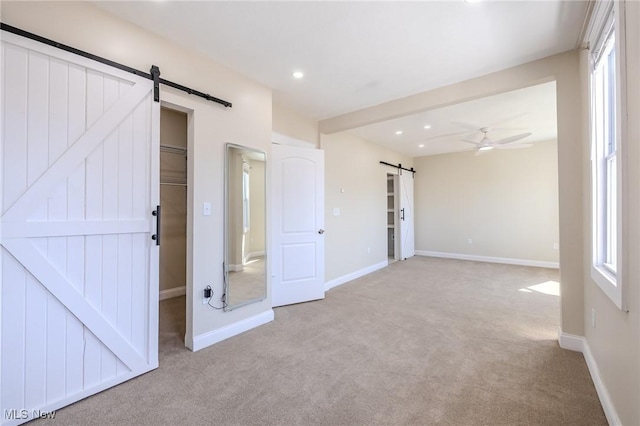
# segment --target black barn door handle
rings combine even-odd
[[[152,215],[156,217],[156,233],[151,236],[152,240],[155,240],[157,246],[161,245],[160,244],[161,220],[161,206],[157,204],[156,210],[152,211]]]

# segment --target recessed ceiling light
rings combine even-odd
[[[296,71],[292,74],[294,78],[299,79],[303,78],[304,74],[302,71]]]
[[[430,129],[431,127],[431,125],[428,125],[428,124],[424,126],[424,129]]]
[[[422,148],[426,145],[422,144],[419,144],[418,147],[420,148]]]
[[[397,135],[401,135],[403,132],[402,130],[398,130],[394,133]]]

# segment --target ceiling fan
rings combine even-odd
[[[461,141],[472,144],[477,148],[476,156],[496,148],[497,149],[513,149],[531,147],[531,144],[512,144],[533,134],[529,132],[504,138],[494,141],[489,138],[488,134],[492,129],[488,127],[482,127],[478,129],[482,134],[482,138],[479,142],[469,139],[461,139]]]
[[[424,141],[429,141],[438,139],[454,137],[458,136],[463,137],[470,137],[470,131],[476,132],[481,131],[484,135],[483,140],[486,136],[486,133],[493,130],[507,131],[526,130],[526,128],[518,127],[503,127],[502,124],[510,122],[528,115],[526,111],[525,113],[520,113],[500,120],[491,124],[484,126],[477,126],[479,125],[458,121],[451,121],[452,125],[463,128],[468,130],[464,130],[453,132],[440,134],[429,137]],[[471,142],[468,138],[465,142]],[[487,131],[483,133],[483,129]],[[477,143],[474,140],[473,143]]]

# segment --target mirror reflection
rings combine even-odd
[[[226,178],[225,241],[225,289],[226,311],[266,298],[266,273],[265,268],[266,244],[266,155],[262,151],[227,143],[225,174]]]

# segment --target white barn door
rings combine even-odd
[[[0,411],[6,424],[22,423],[38,413],[54,410],[132,378],[157,367],[158,299],[158,248],[150,237],[156,226],[152,213],[158,201],[159,104],[153,101],[153,82],[39,43],[3,32],[1,52],[1,104],[0,243],[0,340]]]
[[[414,192],[413,187],[414,180],[413,173],[400,170],[399,180],[400,194],[400,198],[399,202],[400,212],[399,228],[400,232],[400,259],[403,260],[415,255],[414,232]]]

